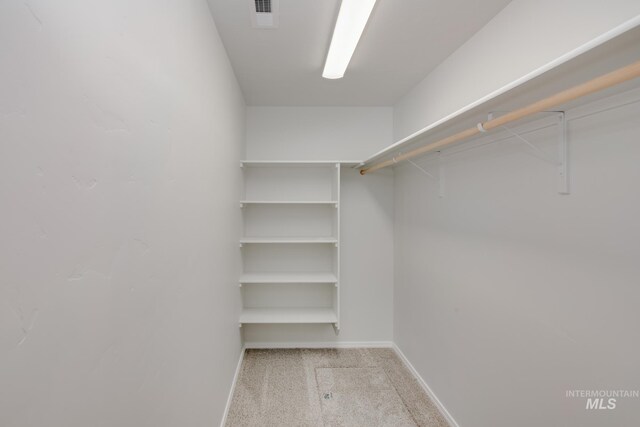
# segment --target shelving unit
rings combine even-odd
[[[245,161],[241,163],[244,176],[244,193],[240,204],[243,220],[242,236],[239,241],[242,253],[243,272],[239,280],[242,294],[243,308],[239,321],[240,325],[247,324],[329,324],[339,331],[340,295],[340,235],[339,231],[340,209],[340,162]],[[357,162],[347,162],[353,166]]]

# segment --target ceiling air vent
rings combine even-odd
[[[269,29],[277,28],[278,24],[279,0],[250,0],[251,18],[252,25],[254,28]]]
[[[272,13],[271,4],[271,0],[255,0],[255,11],[258,13]]]

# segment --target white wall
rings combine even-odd
[[[237,245],[239,173],[237,163],[243,155],[244,102],[204,0],[140,1],[6,1],[0,2],[0,240],[0,423],[3,427],[170,426],[209,426],[219,424],[239,354],[237,275],[239,266]]]
[[[516,80],[615,27],[640,14],[640,2],[636,0],[613,0],[609,1],[593,0],[514,0],[484,27],[433,71],[419,84],[396,103],[394,110],[394,140],[399,140]]]
[[[636,335],[640,317],[634,302],[640,298],[638,256],[640,252],[640,201],[636,196],[640,175],[637,166],[640,105],[636,104],[570,122],[572,195],[558,196],[555,168],[527,154],[514,140],[450,157],[445,168],[446,196],[439,199],[437,184],[409,165],[396,168],[394,340],[461,426],[535,426],[546,425],[587,426],[640,425],[640,400],[619,400],[616,410],[586,411],[586,399],[567,399],[564,392],[575,389],[638,389],[640,378],[635,356],[640,349]],[[640,12],[640,2],[579,2],[515,1],[411,92],[394,109],[395,138],[403,137],[513,80]],[[550,153],[557,153],[555,132],[547,130],[528,135],[533,142]],[[436,168],[433,159],[420,160],[428,168]],[[639,100],[640,91],[624,95]]]
[[[640,200],[638,193],[640,148],[638,144],[640,103],[570,122],[572,195],[557,195],[555,168],[533,157],[514,139],[493,146],[465,152],[450,158],[445,167],[446,195],[439,199],[437,185],[408,165],[396,169],[396,262],[394,339],[461,426],[488,427],[559,425],[568,426],[640,425],[640,399],[619,399],[615,410],[586,411],[586,399],[565,399],[566,389],[639,389],[640,371],[637,367],[640,288],[638,284],[640,244]],[[555,132],[547,130],[528,135],[532,142],[548,152],[555,153]],[[421,164],[433,167],[432,160],[422,159]]]
[[[247,107],[247,158],[265,160],[362,160],[391,143],[392,135],[392,108],[388,107]]]
[[[353,169],[345,167],[342,171],[341,202],[341,331],[337,336],[329,325],[243,325],[243,336],[246,343],[339,342],[388,342],[392,340],[393,326],[393,175],[389,172],[365,179]],[[364,107],[247,107],[247,158],[253,160],[359,160],[391,143],[392,123],[392,108]]]

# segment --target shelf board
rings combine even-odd
[[[241,200],[240,203],[242,205],[246,204],[257,205],[292,205],[336,205],[339,203],[336,201],[319,201],[315,200],[305,201],[284,201],[280,200],[278,201],[256,200]]]
[[[487,113],[512,111],[556,93],[572,87],[577,83],[584,82],[637,60],[637,41],[640,36],[640,14],[603,34],[564,54],[449,114],[435,121],[372,155],[355,167],[360,167],[391,158],[401,152],[405,153],[417,147],[471,127],[487,119]],[[566,104],[557,106],[552,109],[565,111],[637,87],[640,83],[640,78]]]
[[[329,244],[338,243],[337,238],[333,237],[246,237],[240,239],[240,244],[314,244],[318,243],[323,244]]]
[[[337,323],[337,316],[333,309],[329,308],[244,308],[241,313],[239,323],[276,323],[280,324],[287,323],[295,323],[299,324],[310,323]]]
[[[351,160],[320,161],[279,161],[257,160],[246,160],[241,162],[241,167],[295,167],[325,167],[337,164],[345,166],[353,166],[359,164],[361,161]]]
[[[239,283],[244,284],[266,284],[307,283],[319,283],[334,284],[338,282],[336,275],[331,273],[248,273],[242,275],[239,280]]]

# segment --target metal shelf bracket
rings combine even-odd
[[[559,180],[559,188],[558,190],[559,194],[567,195],[570,194],[569,156],[569,147],[567,133],[566,117],[564,112],[558,112],[559,128],[559,149],[560,165],[558,166]]]
[[[557,118],[558,130],[558,158],[551,156],[529,141],[524,137],[506,126],[501,126],[501,128],[531,149],[535,157],[554,166],[557,170],[558,178],[558,193],[564,195],[570,194],[570,180],[568,163],[569,159],[569,149],[567,137],[567,131],[565,111],[545,111],[544,113],[554,114]],[[490,121],[494,118],[494,111],[487,116]]]
[[[413,166],[422,172],[424,175],[438,183],[439,193],[439,197],[442,198],[445,196],[445,191],[444,168],[444,164],[441,157],[441,152],[438,152],[438,175],[436,176],[429,172],[419,165],[409,159],[407,161]]]

